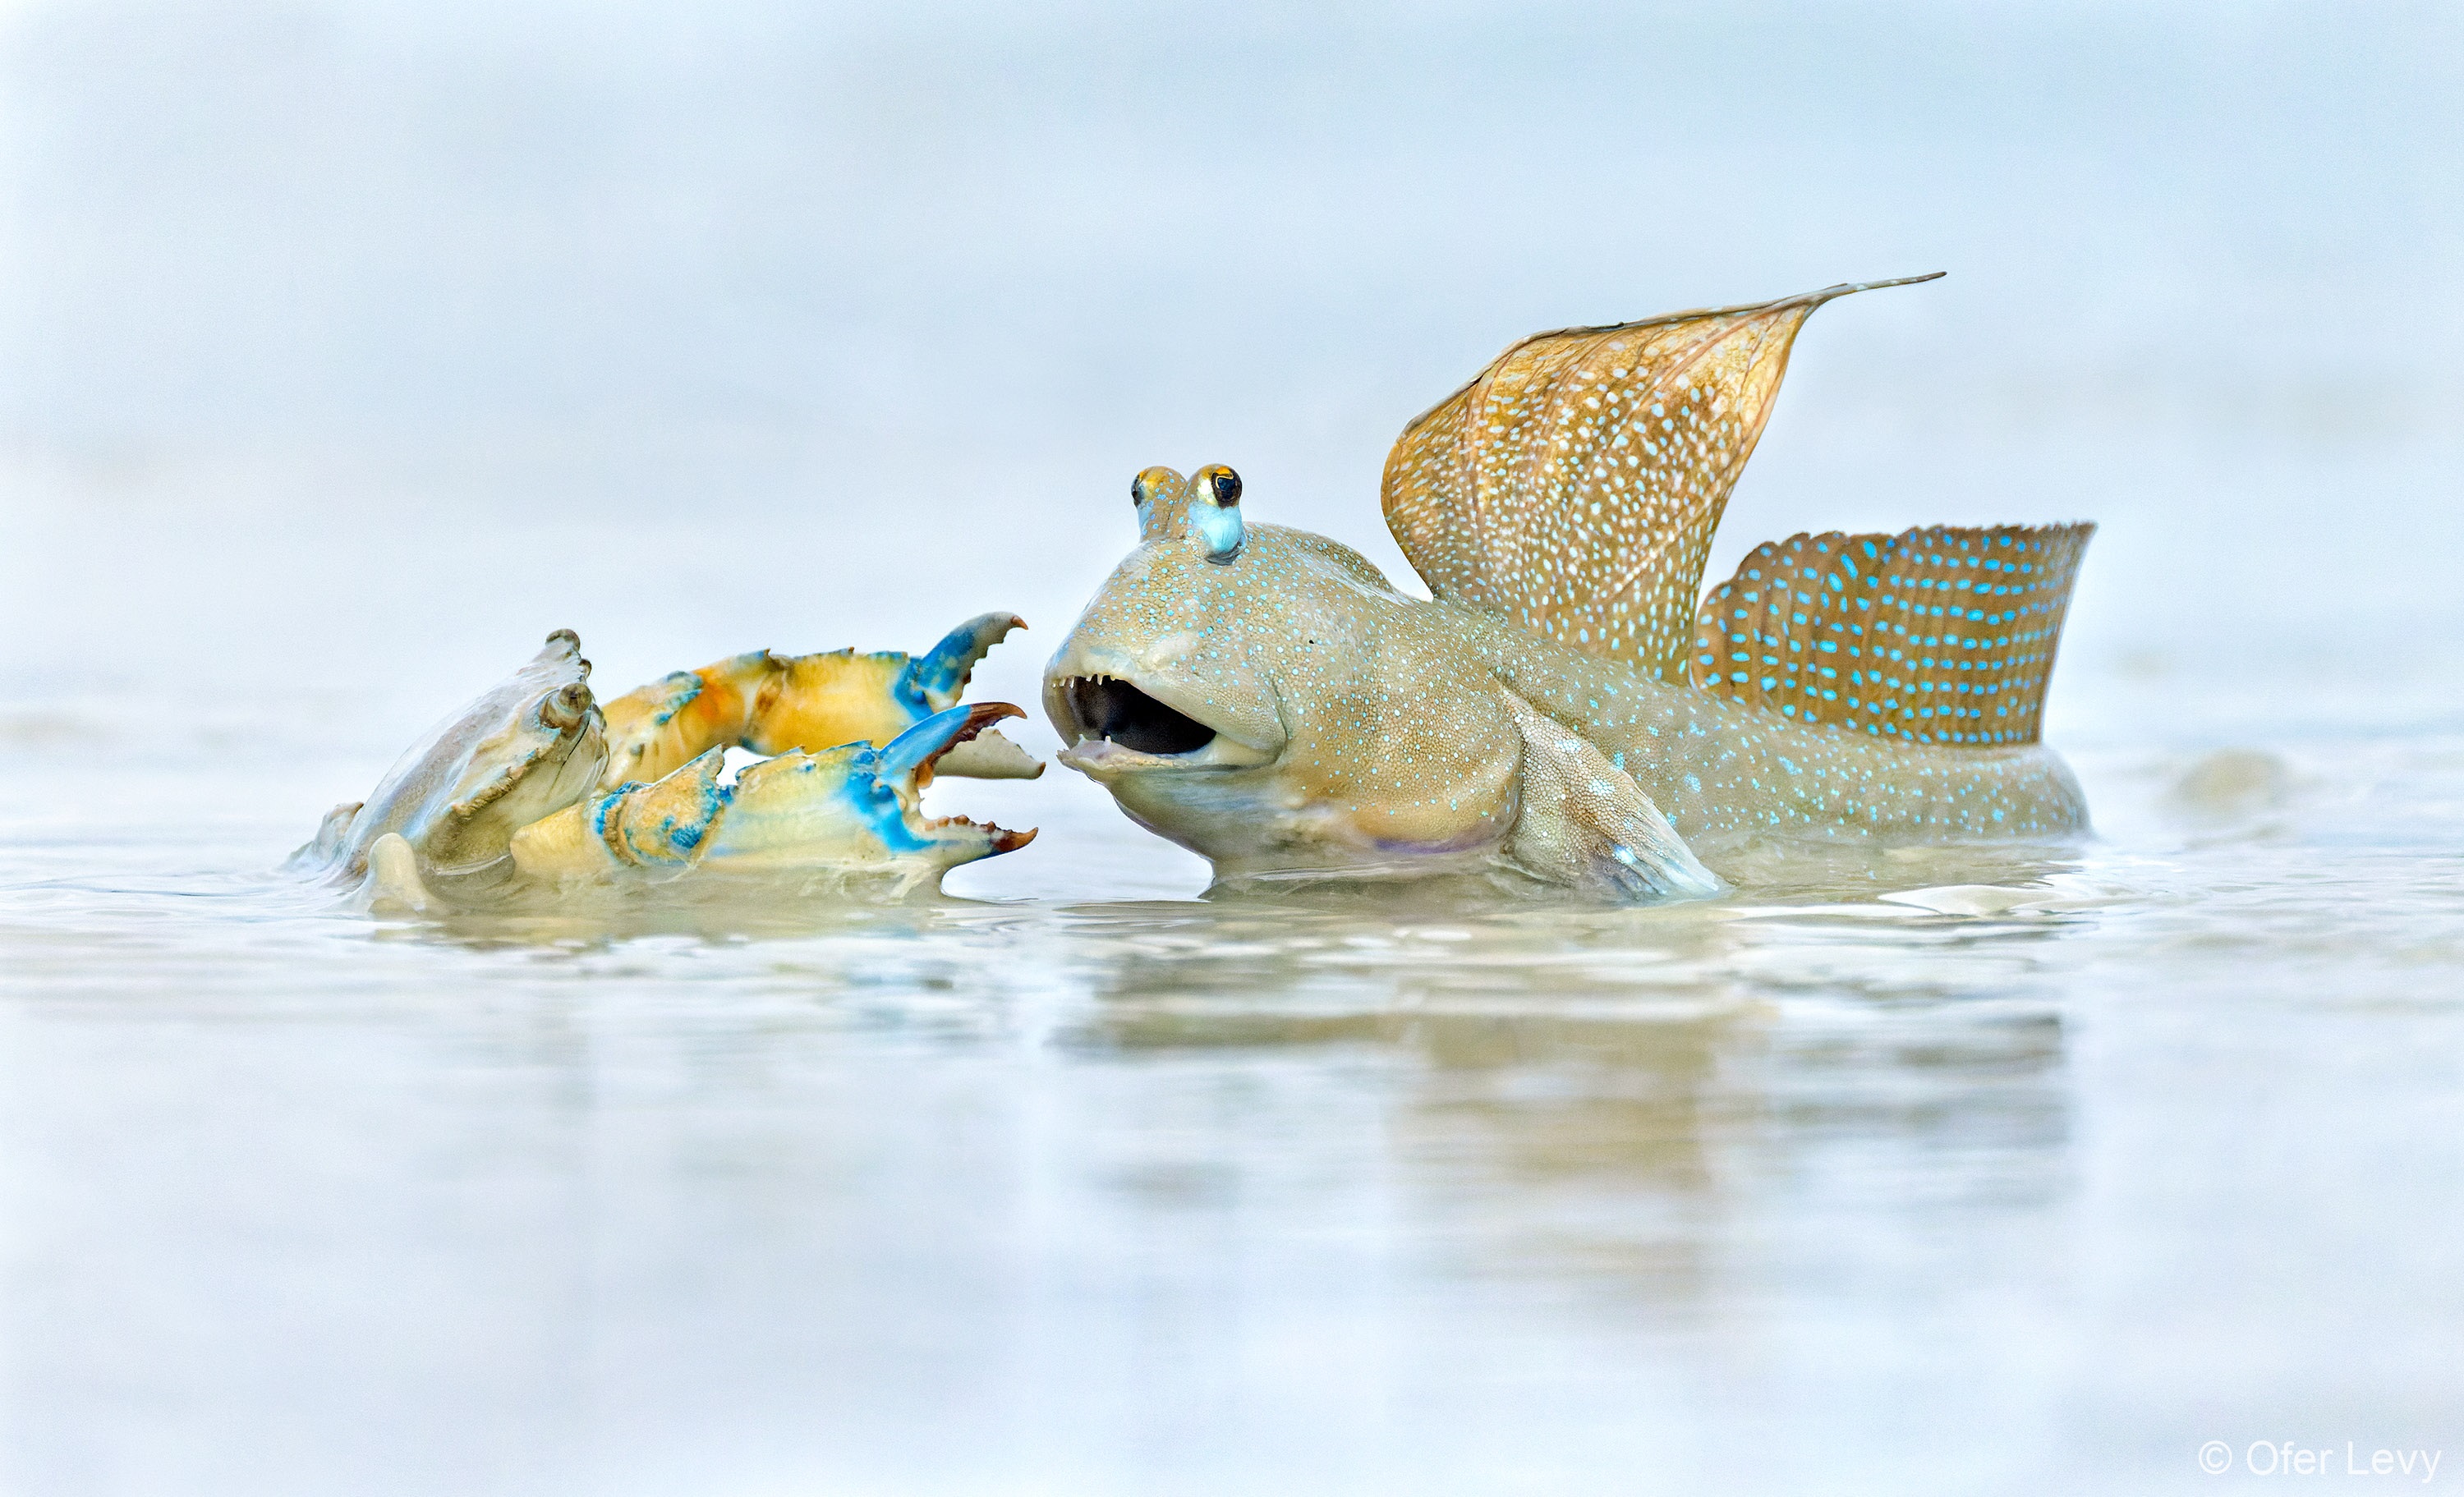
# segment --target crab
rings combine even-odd
[[[523,893],[632,889],[739,875],[809,887],[862,879],[902,894],[937,884],[948,869],[1025,847],[1036,832],[922,814],[918,796],[936,775],[1032,780],[1045,768],[992,726],[1023,712],[1009,703],[959,704],[975,664],[1023,621],[994,612],[959,625],[925,654],[841,651],[791,656],[758,650],[668,676],[603,704],[594,699],[577,634],[560,628],[523,667],[431,730],[394,764],[366,801],[337,805],[285,869],[360,891],[371,908],[418,912],[488,906]],[[726,780],[729,747],[765,756]]]

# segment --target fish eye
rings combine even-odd
[[[1211,486],[1215,501],[1219,506],[1228,508],[1239,504],[1242,489],[1242,481],[1236,473],[1227,468],[1219,468],[1211,479]]]
[[[1132,497],[1133,506],[1142,504],[1144,499],[1142,475],[1133,476],[1132,486]]]

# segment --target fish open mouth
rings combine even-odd
[[[1072,676],[1066,683],[1066,701],[1080,732],[1086,737],[1103,739],[1142,754],[1162,757],[1195,753],[1216,740],[1218,731],[1177,711],[1125,681],[1106,676]]]

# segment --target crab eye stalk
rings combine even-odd
[[[566,732],[582,725],[594,704],[592,694],[587,687],[577,682],[564,686],[542,702],[539,711],[540,721],[547,727],[558,732]]]

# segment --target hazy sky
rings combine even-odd
[[[1259,517],[1324,529],[1396,562],[1375,512],[1377,469],[1398,427],[1522,333],[1941,268],[1947,281],[1840,302],[1816,316],[1715,561],[1799,527],[2090,517],[2105,524],[2075,617],[2073,657],[2231,660],[2245,634],[2316,643],[2337,619],[2404,631],[2464,619],[2440,559],[2458,545],[2464,20],[2449,6],[1726,6],[1715,10],[1246,7],[1220,15],[1125,8],[600,5],[16,5],[0,17],[0,627],[14,640],[0,693],[237,680],[295,658],[302,627],[402,689],[483,678],[571,623],[619,681],[753,646],[917,645],[947,620],[1009,605],[1044,626],[1014,665],[1023,680],[1131,536],[1126,482],[1145,463],[1234,462]]]

